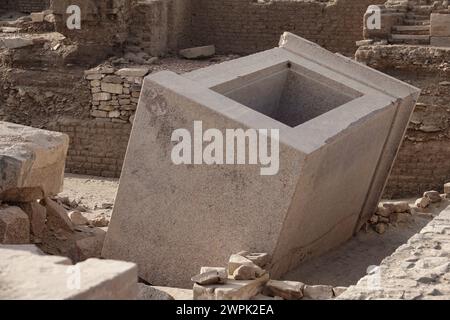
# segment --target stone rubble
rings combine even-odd
[[[238,253],[231,255],[229,259],[228,268],[218,268],[202,267],[199,275],[192,277],[193,287],[193,300],[263,300],[280,299],[289,300],[312,299],[316,300],[333,299],[341,294],[346,288],[321,285],[305,285],[304,283],[293,281],[287,281],[271,280],[269,274],[255,263],[265,267],[270,261],[270,256],[266,253],[250,253],[246,251],[242,251]]]

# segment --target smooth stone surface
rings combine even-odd
[[[266,285],[264,292],[267,295],[274,297],[280,297],[286,300],[300,300],[303,296],[303,290],[306,285],[300,282],[290,281],[284,281],[270,280]]]

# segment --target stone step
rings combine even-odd
[[[404,22],[405,25],[430,25],[430,20],[419,20],[405,19]]]
[[[414,35],[406,34],[391,34],[390,42],[393,43],[417,44],[429,44],[430,42],[430,36],[428,35],[422,35],[412,34]]]
[[[428,25],[397,25],[392,27],[392,31],[397,34],[406,34],[415,35],[413,34],[420,35],[429,35],[430,31],[430,26]]]

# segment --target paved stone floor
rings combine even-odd
[[[384,259],[378,268],[374,269],[371,273],[360,280],[356,286],[352,286],[338,298],[346,299],[450,299],[450,205],[435,218],[417,234],[410,238],[408,242],[400,247],[390,256]]]

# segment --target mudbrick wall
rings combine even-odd
[[[237,0],[192,0],[192,40],[194,45],[207,45],[214,44],[219,52],[246,54],[273,48],[277,43],[280,35],[285,31],[289,31],[315,42],[332,51],[352,56],[356,50],[355,42],[362,39],[363,21],[363,16],[369,5],[383,2],[378,0],[347,0],[321,1],[317,0],[275,1]]]
[[[413,46],[365,46],[359,48],[356,54],[357,60],[422,89],[422,93],[411,120],[402,146],[391,174],[385,193],[385,197],[402,197],[418,195],[428,190],[443,191],[443,184],[450,180],[450,48],[440,48]]]
[[[27,13],[43,11],[43,10],[48,9],[50,0],[4,0],[0,1],[0,9],[14,10],[17,11]]]

